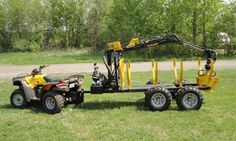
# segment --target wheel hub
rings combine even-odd
[[[55,100],[51,97],[47,97],[45,101],[45,103],[46,107],[50,110],[53,110],[54,109],[56,104],[55,105]]]
[[[13,103],[17,106],[22,106],[24,102],[24,100],[23,96],[19,94],[15,94],[13,98]]]
[[[161,93],[157,93],[153,95],[151,99],[151,101],[153,105],[153,106],[158,107],[160,107],[164,106],[165,102],[166,104],[166,99],[164,95]]]
[[[191,109],[195,107],[196,106],[198,102],[198,98],[197,98],[196,94],[192,93],[188,93],[184,95],[183,100],[183,104],[187,109]]]

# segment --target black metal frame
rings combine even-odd
[[[84,93],[98,94],[102,94],[105,93],[103,94],[117,93],[138,92],[144,92],[151,88],[158,86],[160,86],[164,87],[170,91],[171,92],[176,92],[180,89],[186,86],[194,86],[199,89],[202,90],[210,90],[210,87],[206,86],[197,86],[197,84],[195,83],[192,83],[188,84],[182,84],[182,87],[179,86],[179,84],[163,84],[153,85],[149,84],[149,85],[136,86],[132,86],[132,88],[130,89],[125,87],[124,89],[111,89],[105,90],[101,93],[96,93],[95,91],[95,93],[90,90],[91,91],[84,91]]]

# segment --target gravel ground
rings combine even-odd
[[[66,73],[74,73],[91,72],[92,74],[93,68],[93,63],[82,63],[80,64],[53,64],[51,65],[47,68],[43,70],[43,73],[47,74]],[[32,69],[38,67],[37,65],[16,65],[0,64],[0,78],[11,78],[18,74],[25,73],[30,73]],[[236,60],[218,60],[215,64],[215,70],[232,70],[236,69]],[[131,71],[134,72],[147,71],[151,71],[151,62],[134,62],[132,63],[131,64]],[[168,71],[173,69],[173,65],[172,61],[163,61],[159,62],[159,70],[162,71]],[[197,61],[184,61],[184,70],[190,70],[197,69]],[[101,72],[106,72],[106,69],[104,64],[98,64],[99,68]],[[179,62],[177,62],[177,68],[179,68]],[[205,62],[202,62],[203,66]]]

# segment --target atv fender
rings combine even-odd
[[[22,89],[26,97],[27,102],[30,102],[30,100],[35,99],[37,99],[35,93],[35,92],[32,88],[27,85],[25,81],[19,80],[15,80],[14,82],[13,80],[13,85],[18,86],[19,86],[20,89]]]

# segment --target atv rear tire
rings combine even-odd
[[[28,103],[27,102],[26,97],[23,91],[19,89],[17,89],[13,91],[10,98],[11,105],[16,108],[23,108],[27,107]]]
[[[47,92],[43,97],[42,101],[43,107],[46,112],[50,114],[53,114],[61,112],[62,109],[64,105],[64,101],[63,96],[56,92],[54,92],[50,91],[52,92]]]
[[[196,87],[187,86],[185,87],[181,90],[180,89],[176,96],[176,102],[180,110],[197,110],[201,108],[203,101],[203,96],[200,92]]]
[[[145,92],[145,103],[149,108],[150,110],[157,111],[162,111],[168,109],[171,103],[172,97],[170,92],[164,87],[157,86],[157,87],[152,88]]]

